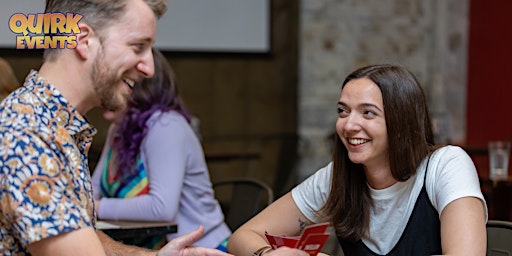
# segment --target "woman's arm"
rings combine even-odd
[[[186,173],[188,133],[189,126],[182,117],[170,116],[165,113],[156,122],[152,117],[150,120],[150,128],[143,141],[141,150],[144,154],[145,158],[143,161],[145,166],[149,184],[149,193],[131,198],[125,198],[121,199],[113,198],[103,198],[99,207],[98,215],[100,218],[121,220],[125,219],[149,221],[173,221],[177,214],[182,192],[183,183]]]
[[[486,251],[486,229],[487,211],[485,201],[481,192],[477,171],[471,159],[463,149],[459,147],[449,146],[437,150],[432,156],[432,168],[429,168],[430,177],[427,177],[427,193],[431,188],[430,193],[432,202],[437,208],[440,213],[442,250],[444,255],[485,255]]]
[[[447,205],[442,212],[441,217],[441,237],[443,253],[445,255],[463,255],[468,256],[473,255],[477,256],[486,254],[486,220],[484,207],[481,201],[481,199],[473,197],[463,197],[452,202]]]
[[[269,245],[265,237],[264,233],[293,236],[298,235],[306,225],[312,224],[300,211],[289,192],[266,208],[261,212],[236,230],[230,238],[227,247],[229,252],[235,255],[242,256],[249,256],[260,248]],[[308,255],[306,252],[295,249],[281,248],[274,251],[270,251],[263,255]]]

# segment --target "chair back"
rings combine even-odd
[[[273,190],[266,184],[258,180],[250,178],[236,178],[232,179],[223,180],[212,183],[217,198],[221,197],[221,194],[229,196],[226,204],[221,202],[221,206],[225,215],[226,222],[230,229],[234,231],[240,226],[254,216],[274,200]]]
[[[487,225],[487,256],[512,256],[512,222],[495,220],[488,220]]]

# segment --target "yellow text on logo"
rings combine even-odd
[[[27,49],[67,48],[72,49],[76,47],[76,34],[80,34],[80,30],[78,23],[82,18],[83,16],[79,14],[67,13],[68,14],[56,13],[50,13],[30,14],[26,15],[21,13],[17,13],[12,15],[9,21],[9,28],[18,35],[16,39],[16,49]]]

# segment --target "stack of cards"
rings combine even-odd
[[[272,235],[265,233],[266,237],[273,249],[276,249],[282,246],[293,248],[297,248],[305,251],[309,253],[309,255],[315,256],[319,253],[329,236],[329,233],[325,232],[329,224],[330,223],[321,223],[308,226],[305,228],[300,236],[291,237],[276,235]]]

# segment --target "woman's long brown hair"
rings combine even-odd
[[[343,82],[342,89],[351,79],[366,78],[372,81],[379,87],[382,94],[389,147],[389,162],[393,177],[399,181],[404,181],[414,175],[422,160],[434,150],[434,138],[424,92],[413,74],[401,66],[384,64],[386,65],[374,65],[361,68],[351,73]],[[373,204],[366,178],[363,165],[354,163],[349,159],[347,150],[336,133],[335,137],[333,157],[333,172],[331,184],[331,191],[325,204],[319,213],[329,218],[338,236],[344,239],[355,241],[359,240],[368,231],[370,218],[370,210]]]

